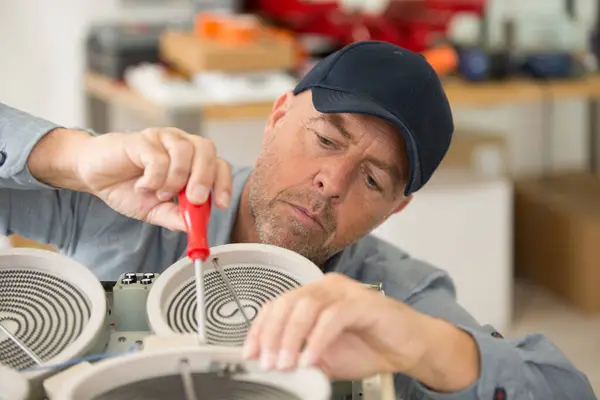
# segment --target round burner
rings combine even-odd
[[[328,400],[331,395],[330,381],[316,368],[300,369],[288,372],[263,371],[257,361],[244,361],[239,349],[230,347],[206,346],[199,346],[194,338],[184,338],[191,335],[181,335],[184,339],[170,339],[182,341],[183,345],[174,346],[163,343],[156,349],[145,342],[149,349],[130,356],[111,359],[85,365],[67,375],[57,375],[44,384],[50,399],[73,400],[125,400],[142,399],[165,400],[190,398],[205,399],[273,400]]]
[[[266,302],[290,290],[318,279],[323,276],[321,270],[308,260],[294,252],[279,247],[256,244],[231,244],[212,248],[204,267],[206,315],[206,335],[209,343],[226,346],[242,346],[247,333],[246,322],[214,262],[216,261],[226,275],[239,299],[246,316],[252,321]],[[158,278],[150,292],[147,305],[148,319],[152,330],[158,334],[181,333],[192,333],[197,331],[195,282],[193,264],[186,258],[173,265]]]
[[[283,271],[265,266],[259,265],[238,264],[224,268],[234,290],[238,296],[246,317],[252,321],[262,306],[268,301],[287,291],[300,286],[300,282],[291,275]],[[247,331],[245,319],[218,272],[213,270],[205,273],[207,337],[210,343],[238,345],[243,344]],[[167,311],[168,324],[176,333],[184,333],[195,332],[197,324],[196,315],[195,281],[191,279],[179,288],[172,298]]]
[[[53,372],[49,370],[36,369],[39,360],[43,364],[54,364],[68,361],[85,354],[96,346],[102,346],[100,336],[105,330],[105,320],[107,311],[104,291],[99,281],[87,268],[68,258],[47,250],[17,248],[0,251],[0,363],[22,373],[30,381],[33,391],[42,378]]]
[[[0,270],[0,324],[6,331],[0,329],[0,363],[15,369],[20,370],[35,366],[36,362],[9,337],[7,333],[20,340],[41,360],[49,360],[63,351],[76,339],[80,336],[89,320],[91,312],[90,299],[76,287],[67,281],[50,273],[26,269],[4,268]]]

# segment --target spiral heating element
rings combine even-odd
[[[263,265],[247,264],[222,266],[239,298],[246,315],[250,320],[254,319],[263,305],[268,301],[288,291],[301,285],[299,281],[282,270],[272,268]],[[248,328],[244,318],[237,306],[222,278],[216,270],[209,270],[205,274],[206,330],[209,344],[215,344],[229,346],[241,346],[246,338]],[[174,290],[174,294],[167,303],[167,321],[171,329],[178,333],[192,333],[196,331],[196,303],[194,283],[194,279],[190,278]]]
[[[90,301],[84,293],[70,283],[54,275],[42,271],[16,268],[0,269],[0,363],[17,370],[27,369],[36,365],[36,357],[42,361],[48,360],[62,352],[81,335],[89,320],[91,313]]]

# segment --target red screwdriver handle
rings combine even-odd
[[[202,204],[194,204],[189,201],[186,194],[186,186],[180,192],[178,196],[179,209],[182,214],[188,235],[187,256],[193,260],[200,259],[204,262],[210,254],[207,236],[207,232],[211,209],[211,196],[209,195],[206,202]]]

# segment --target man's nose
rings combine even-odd
[[[344,199],[349,189],[354,177],[356,169],[352,161],[345,157],[324,161],[315,176],[313,183],[318,191],[325,197],[331,199],[340,201]]]

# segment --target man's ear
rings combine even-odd
[[[277,125],[282,119],[285,115],[289,109],[289,106],[294,95],[292,91],[288,91],[283,94],[274,102],[272,110],[267,120],[265,128],[265,136],[267,137],[271,135]]]
[[[403,199],[402,201],[399,205],[393,212],[392,214],[395,214],[400,212],[412,201],[413,197],[413,195],[412,194]]]

